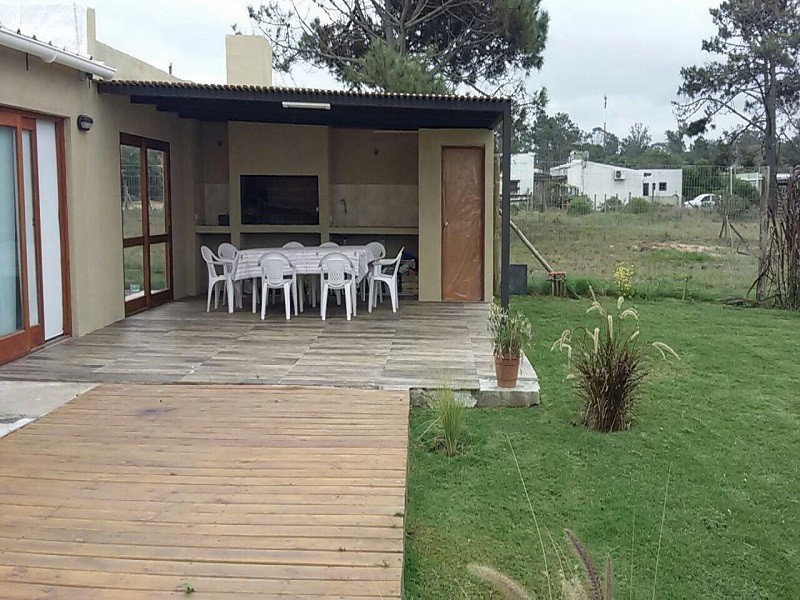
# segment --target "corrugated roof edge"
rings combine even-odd
[[[195,90],[264,92],[336,96],[356,98],[413,99],[428,100],[438,100],[488,102],[502,104],[510,104],[510,99],[503,97],[492,97],[484,96],[462,95],[420,94],[322,89],[316,88],[300,88],[277,86],[260,86],[225,84],[214,84],[183,81],[178,82],[164,81],[124,80],[103,81],[101,86],[114,87],[131,87],[164,88]]]

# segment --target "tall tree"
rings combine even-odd
[[[532,128],[532,144],[537,156],[537,163],[559,163],[567,160],[571,151],[579,148],[585,136],[581,130],[570,118],[566,113],[560,113],[550,116],[542,111],[537,116]]]
[[[628,158],[635,158],[641,156],[650,146],[652,139],[649,132],[649,128],[641,123],[635,123],[631,128],[629,134],[621,142],[621,152]]]
[[[796,113],[800,99],[800,0],[726,0],[710,12],[718,30],[715,36],[703,42],[702,49],[717,58],[701,66],[684,67],[681,71],[683,82],[678,92],[685,100],[677,105],[679,118],[694,132],[702,132],[718,115],[735,115],[743,123],[738,131],[755,130],[763,137],[765,164],[770,168],[772,182],[761,222],[759,272],[764,273],[770,236],[767,229],[769,221],[775,222],[778,204],[776,179],[778,140],[785,127],[791,124],[790,116]],[[764,299],[764,288],[760,274],[756,299]]]
[[[328,70],[341,82],[353,88],[370,88],[398,92],[437,92],[469,88],[487,95],[505,94],[520,87],[520,75],[541,68],[549,21],[548,15],[540,6],[541,0],[310,0],[304,3],[288,3],[275,0],[267,4],[248,7],[251,19],[273,44],[276,70],[289,71],[298,61]]]

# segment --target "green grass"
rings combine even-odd
[[[671,472],[656,598],[800,598],[800,370],[797,359],[800,315],[667,300],[635,303],[640,311],[643,338],[665,341],[681,354],[680,362],[655,362],[632,431],[602,435],[574,425],[578,402],[565,378],[564,358],[549,348],[564,327],[584,321],[587,302],[538,297],[517,299],[516,304],[534,323],[535,338],[528,352],[541,378],[543,405],[532,409],[472,409],[467,416],[464,451],[450,459],[417,440],[419,429],[433,417],[428,410],[413,410],[408,494],[405,586],[408,599],[490,598],[490,592],[465,572],[472,561],[500,568],[545,599],[542,554],[505,435],[512,441],[540,523],[546,525],[560,543],[564,527],[573,529],[599,561],[606,552],[613,556],[619,597],[652,598],[653,577],[667,474]],[[634,559],[633,581],[629,577],[632,555]]]
[[[636,271],[634,285],[638,295],[644,298],[668,297],[682,298],[685,286],[687,298],[706,300],[746,296],[757,272],[758,225],[756,221],[736,222],[735,226],[748,242],[738,247],[742,254],[729,247],[718,237],[721,225],[718,217],[706,211],[676,210],[662,210],[644,214],[630,214],[626,212],[596,213],[581,216],[569,215],[561,211],[518,213],[512,218],[555,269],[567,271],[568,283],[588,281],[597,283],[601,288],[612,286],[614,269],[620,263],[632,264]],[[512,262],[529,264],[533,288],[549,290],[543,270],[516,236],[512,234]]]

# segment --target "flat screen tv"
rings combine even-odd
[[[283,176],[261,175],[241,175],[241,208],[242,224],[265,225],[319,225],[319,197],[317,176]]]

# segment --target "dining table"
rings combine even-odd
[[[353,267],[352,273],[358,285],[368,274],[372,263],[378,258],[368,246],[350,245],[348,246],[319,246],[263,248],[255,248],[239,250],[238,261],[232,276],[233,281],[242,281],[251,279],[253,286],[257,286],[262,273],[259,263],[260,258],[271,251],[283,254],[290,262],[298,275],[321,276],[320,264],[323,258],[329,254],[336,253],[342,254],[349,259]],[[316,278],[312,278],[312,306],[316,306],[314,291],[317,284]],[[256,292],[252,296],[252,311],[256,311]],[[229,303],[229,312],[233,312],[234,303]],[[353,286],[354,304],[355,309],[355,294],[357,286]]]

